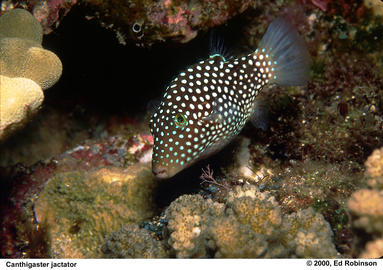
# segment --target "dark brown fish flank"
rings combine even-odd
[[[181,166],[185,163],[198,158],[200,154],[210,148],[214,150],[216,143],[225,144],[240,131],[252,113],[252,105],[261,88],[273,77],[271,60],[266,60],[270,57],[263,53],[256,52],[245,57],[228,62],[223,61],[222,57],[217,56],[198,63],[190,67],[176,77],[167,89],[158,111],[151,120],[151,128],[155,138],[156,162],[168,166],[180,164]],[[188,124],[182,129],[172,122],[177,115],[182,113]],[[167,138],[167,142],[162,138]]]
[[[306,83],[309,58],[305,44],[293,27],[283,19],[276,19],[270,25],[265,35],[261,41],[261,48],[252,53],[242,57],[226,61],[222,56],[216,55],[189,67],[178,75],[169,85],[157,110],[150,119],[150,127],[154,140],[152,165],[154,174],[162,178],[170,177],[199,160],[208,156],[223,148],[234,137],[238,134],[255,111],[256,97],[265,85],[272,82],[282,85],[301,85]]]

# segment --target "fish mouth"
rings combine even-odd
[[[157,165],[152,165],[152,171],[156,178],[163,179],[171,178],[172,177],[177,174],[180,170],[178,168],[170,167],[165,166],[156,164]]]
[[[152,169],[153,174],[158,178],[163,179],[165,179],[171,177],[171,175],[169,175],[169,172],[167,168],[159,166],[153,166]]]

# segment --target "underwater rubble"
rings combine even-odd
[[[26,32],[41,51],[58,50],[54,75],[31,77],[23,70],[21,77],[29,78],[40,92],[49,87],[36,107],[41,108],[13,133],[6,136],[0,143],[0,206],[1,226],[0,235],[1,257],[20,258],[378,258],[383,256],[383,25],[381,1],[211,1],[209,5],[207,1],[98,1],[34,1],[35,5],[25,2],[4,1],[0,14],[21,7],[31,11],[42,27],[37,24]],[[175,72],[200,59],[194,56],[204,48],[200,44],[209,29],[217,26],[232,27],[241,33],[234,51],[239,55],[255,48],[270,21],[281,14],[291,19],[306,41],[312,59],[309,84],[305,87],[288,87],[272,86],[261,93],[260,97],[268,109],[267,122],[261,129],[248,125],[234,141],[219,154],[197,164],[169,180],[155,179],[151,171],[151,158],[153,139],[149,132],[148,121],[151,111],[146,105],[152,97],[160,96]],[[94,29],[99,29],[94,59],[81,58],[80,69],[66,69],[69,58],[79,56],[61,53],[60,43],[53,39],[62,35],[60,27],[81,29],[77,20],[71,25],[66,22],[79,15]],[[106,60],[112,48],[137,52],[137,47],[141,50],[137,58],[123,59],[126,69],[113,76],[103,71],[117,69]],[[10,37],[0,33],[0,66],[7,53],[5,39]],[[107,83],[97,88],[99,81],[93,77],[95,62],[105,67],[95,77],[102,77]],[[139,64],[143,65],[143,70],[158,70],[158,76],[149,72],[139,77],[131,70],[141,71]],[[147,61],[153,58],[169,62],[168,73],[162,73],[166,65]],[[1,78],[3,87],[20,76],[3,74],[10,79]],[[182,47],[189,53],[190,47],[195,49],[187,58],[177,57]],[[145,87],[147,81],[156,82],[156,87]],[[23,83],[28,91],[33,91],[34,85]],[[70,41],[70,48],[85,48]],[[0,17],[0,30],[4,23],[6,14]],[[168,53],[161,59],[154,55]],[[173,66],[171,58],[181,63]],[[113,42],[115,47],[107,47],[108,42]],[[139,99],[143,92],[147,99]],[[61,79],[61,63],[64,67]]]

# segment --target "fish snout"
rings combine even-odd
[[[158,178],[165,179],[165,178],[169,178],[169,176],[168,169],[164,166],[156,165],[158,166],[153,166],[152,169],[153,174]]]

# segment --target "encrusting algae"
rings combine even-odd
[[[56,258],[97,258],[101,256],[100,247],[108,234],[119,229],[128,222],[136,223],[152,216],[155,209],[153,195],[155,184],[148,164],[137,163],[124,170],[117,168],[104,168],[86,173],[78,171],[59,173],[50,179],[39,196],[34,205],[36,219],[43,226],[47,226],[47,232],[51,243],[48,255]]]

